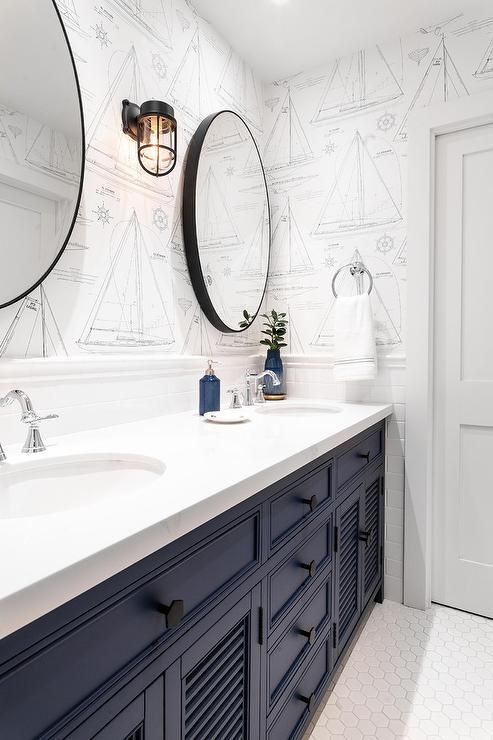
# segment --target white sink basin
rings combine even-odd
[[[288,401],[272,401],[257,407],[256,408],[257,413],[268,415],[287,417],[287,416],[296,418],[305,417],[312,417],[315,415],[328,415],[336,413],[340,413],[342,409],[337,405],[326,403],[314,403],[312,404],[304,402]]]
[[[129,493],[142,493],[165,472],[165,464],[155,458],[140,455],[99,453],[90,455],[70,455],[58,458],[32,459],[12,464],[6,463],[0,464],[0,519],[42,516],[90,506],[112,498],[117,499]]]

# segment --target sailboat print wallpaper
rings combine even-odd
[[[80,210],[69,245],[54,271],[33,294],[0,312],[0,357],[33,357],[156,352],[188,355],[250,352],[258,347],[258,328],[236,335],[220,335],[203,317],[194,295],[185,259],[181,220],[182,167],[188,144],[199,122],[211,112],[231,108],[244,118],[262,149],[270,193],[272,224],[272,253],[267,305],[289,314],[288,351],[294,354],[331,355],[333,343],[333,300],[330,285],[335,270],[359,254],[374,275],[373,307],[380,352],[404,356],[406,329],[407,212],[406,193],[408,121],[413,110],[475,93],[493,85],[493,9],[490,18],[457,16],[398,40],[384,40],[369,49],[358,49],[315,70],[304,70],[287,80],[263,83],[222,37],[194,11],[193,0],[56,0],[72,46],[81,84],[86,128],[86,174]],[[162,99],[174,105],[178,124],[178,165],[169,177],[153,179],[139,168],[133,143],[121,134],[120,107],[122,99]],[[50,139],[49,132],[0,106],[0,157],[14,157],[19,164],[60,175],[60,165],[70,177],[70,147]],[[206,181],[211,194],[209,219],[201,225],[203,236],[215,244],[219,227],[222,239],[244,250],[243,282],[258,271],[260,255],[241,234],[241,211],[229,211],[214,171]],[[259,169],[254,159],[239,161],[241,132],[227,140],[211,141],[210,146],[221,151],[221,183],[229,177],[240,178],[246,193]],[[256,232],[268,239],[265,214],[261,214]],[[351,277],[340,283],[340,292],[352,290]],[[218,268],[210,259],[209,270],[213,280]],[[56,145],[56,161],[49,154]]]
[[[233,346],[203,318],[194,296],[185,259],[181,225],[181,197],[182,169],[188,143],[199,122],[210,113],[227,107],[238,111],[248,122],[260,145],[262,133],[262,89],[260,81],[224,39],[194,11],[193,4],[182,0],[56,0],[70,39],[81,86],[86,128],[86,172],[81,204],[76,225],[65,253],[42,287],[24,300],[0,312],[0,357],[27,357],[134,353],[211,354],[250,351],[253,340],[247,334],[237,338]],[[121,133],[121,100],[127,97],[132,100],[161,99],[174,105],[178,126],[178,165],[170,176],[158,179],[147,175],[138,164],[134,143]],[[45,132],[33,126],[17,131],[23,121],[0,107],[0,156],[14,156],[27,166],[43,167]],[[225,166],[235,166],[230,157]],[[255,255],[248,257],[254,266]]]
[[[335,306],[330,284],[336,269],[354,259],[362,258],[374,277],[372,303],[379,353],[405,357],[406,281],[407,263],[406,198],[408,119],[413,110],[471,95],[493,85],[493,8],[491,18],[470,18],[463,15],[428,28],[417,29],[414,35],[358,51],[315,70],[302,71],[293,77],[264,86],[264,157],[273,213],[273,236],[268,301],[270,307],[289,312],[291,340],[288,350],[294,354],[332,355]],[[355,284],[348,271],[339,278],[339,293],[354,292]]]

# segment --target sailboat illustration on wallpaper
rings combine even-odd
[[[294,320],[293,310],[288,306],[287,312],[288,324],[287,343],[288,341],[288,352],[291,354],[303,354],[304,352],[303,343],[302,343],[295,319]]]
[[[138,218],[134,210],[131,217],[126,224],[107,272],[78,344],[84,349],[98,351],[106,349],[116,351],[127,348],[169,348],[175,341],[165,304]]]
[[[313,160],[313,154],[305,131],[293,102],[290,90],[288,90],[267,141],[264,152],[264,163],[269,172],[285,168],[308,163]]]
[[[262,121],[260,93],[253,71],[240,56],[230,50],[217,88],[219,95],[230,105],[241,114],[243,118],[257,128],[261,130]]]
[[[357,131],[347,151],[323,206],[313,232],[313,236],[323,236],[330,234],[349,232],[400,222],[402,218],[400,210],[359,132]]]
[[[348,61],[337,59],[328,78],[312,122],[317,123],[366,111],[375,107],[395,100],[403,95],[403,90],[378,45],[372,49],[359,51],[351,56]]]
[[[402,342],[400,333],[401,309],[398,284],[394,275],[384,261],[376,259],[363,260],[359,250],[355,250],[350,262],[358,261],[364,262],[373,275],[372,305],[377,345],[396,345]],[[311,346],[320,347],[334,347],[335,298],[330,290],[330,298],[328,307],[310,343]],[[342,285],[342,289],[349,293],[354,290],[355,281],[347,270],[346,286]]]
[[[126,98],[139,101],[151,99],[152,95],[146,93],[135,47],[131,46],[110,82],[99,107],[88,128],[86,147],[86,159],[90,167],[100,169],[105,173],[117,178],[125,185],[141,189],[146,193],[151,192],[159,196],[172,197],[171,178],[151,178],[139,165],[134,144],[127,136],[118,136],[121,126],[121,101]]]
[[[393,265],[403,266],[407,266],[407,238],[404,239],[393,261]]]
[[[306,245],[292,209],[289,196],[274,230],[272,241],[272,254],[269,272],[269,277],[283,277],[296,274],[307,274],[313,272],[313,264],[309,255]]]
[[[182,354],[200,355],[205,355],[210,356],[212,353],[212,343],[209,335],[208,324],[207,320],[202,313],[197,303],[187,330],[182,350]]]
[[[493,38],[489,44],[474,75],[478,79],[487,79],[493,75]]]
[[[199,29],[197,28],[180,62],[173,78],[168,92],[168,96],[174,105],[180,109],[180,114],[186,114],[197,125],[209,111],[209,90],[207,78],[206,66],[204,61],[203,44]]]
[[[184,248],[183,234],[182,227],[182,222],[179,215],[175,220],[167,246],[170,256],[170,263],[173,270],[180,275],[185,282],[191,287],[191,282],[187,263]]]
[[[74,0],[57,0],[56,4],[63,21],[64,25],[72,30],[77,32],[86,37],[88,34],[82,32],[78,14]]]
[[[248,347],[258,347],[258,339],[250,334],[249,329],[240,333],[221,333],[216,343],[216,347],[228,349],[228,351],[237,349],[242,350]]]
[[[221,248],[238,246],[242,243],[232,217],[229,205],[220,187],[211,165],[207,172],[203,189],[204,194],[203,198],[204,206],[200,211],[200,217],[198,227],[198,240],[202,249],[211,248]]]
[[[469,95],[469,92],[461,75],[455,63],[448,50],[443,33],[431,60],[426,69],[414,96],[394,137],[394,141],[407,141],[407,123],[411,111],[417,107],[425,107],[429,105]]]
[[[27,151],[25,159],[29,165],[65,180],[79,184],[80,176],[81,153],[77,141],[71,141],[61,132],[44,125],[39,129]]]
[[[0,343],[0,357],[6,356],[22,358],[34,357],[67,356],[67,350],[44,287],[41,285],[36,291],[23,299],[13,319]]]
[[[171,31],[164,5],[163,0],[112,0],[113,4],[124,12],[132,22],[153,38],[159,41],[169,48],[172,48],[171,37]]]
[[[242,144],[247,141],[247,134],[244,127],[239,125],[239,121],[236,117],[230,116],[228,120],[227,130],[222,131],[216,127],[211,127],[208,133],[207,142],[203,149],[207,152],[222,151]]]
[[[245,278],[259,277],[266,274],[269,256],[269,222],[267,204],[264,205],[244,261],[240,270],[240,277]]]

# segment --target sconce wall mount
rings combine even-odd
[[[146,172],[157,177],[168,175],[174,169],[177,159],[177,146],[176,139],[177,125],[173,107],[162,101],[150,100],[145,102],[140,106],[126,99],[122,103],[122,128],[124,133],[137,142],[137,150],[139,163]]]

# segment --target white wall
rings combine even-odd
[[[407,241],[407,116],[413,110],[478,92],[493,87],[493,18],[460,17],[453,21],[353,55],[265,87],[264,151],[273,208],[272,272],[268,297],[269,307],[290,311],[290,354],[287,359],[289,391],[292,395],[394,402],[394,415],[387,430],[386,597],[402,601],[405,415],[406,389],[405,371],[407,250],[413,247]],[[379,354],[379,374],[375,382],[364,384],[337,384],[333,379],[331,362],[333,343],[333,298],[330,287],[334,271],[351,260],[357,249],[375,279],[372,298]],[[339,293],[354,291],[353,279],[347,274],[338,284]]]

